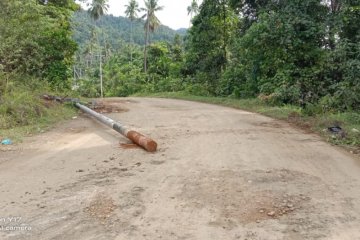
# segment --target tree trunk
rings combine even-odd
[[[227,35],[227,31],[226,14],[226,10],[225,1],[223,0],[222,4],[223,10],[223,45],[224,43],[223,47],[224,61],[225,61],[222,67],[223,72],[226,68],[227,56],[227,41],[228,43]]]
[[[102,68],[102,53],[100,53],[100,80],[101,94],[101,98],[103,98],[103,83]]]
[[[330,3],[330,9],[331,13],[329,25],[328,24],[329,30],[329,38],[328,36],[329,48],[332,50],[334,50],[336,46],[336,39],[335,35],[337,34],[334,24],[336,21],[336,19],[341,8],[341,1],[337,0],[331,0]]]
[[[100,82],[100,86],[101,98],[103,98],[103,84],[102,67],[102,49],[100,39],[98,35],[96,35],[97,42],[100,48],[100,54],[99,52],[100,62],[99,66]],[[96,28],[97,20],[96,22],[95,20],[94,26],[95,24],[95,30]],[[101,36],[102,34],[102,30],[100,34]]]
[[[341,1],[337,0],[331,0],[331,9],[332,13],[336,13],[340,11],[341,7]]]
[[[133,59],[132,61],[133,57],[133,20],[131,20],[131,25],[130,40],[130,60],[132,64]]]
[[[190,15],[189,30],[191,27],[193,15],[192,11],[190,14]]]
[[[147,21],[146,25],[147,23],[145,34],[145,40],[144,55],[144,70],[146,74],[147,71],[147,49],[149,34],[150,27],[149,16],[148,17]]]

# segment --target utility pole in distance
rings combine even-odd
[[[102,68],[102,54],[100,51],[100,80],[101,94],[101,98],[103,98],[103,83]]]

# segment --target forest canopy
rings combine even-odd
[[[359,39],[360,13],[359,0],[330,1],[314,0],[285,0],[275,1],[253,0],[236,1],[232,0],[205,0],[199,7],[195,1],[188,9],[193,17],[192,26],[184,37],[166,34],[174,39],[158,38],[160,29],[154,31],[149,51],[150,57],[144,61],[150,70],[143,72],[143,58],[142,49],[138,46],[143,44],[141,33],[144,29],[137,25],[133,35],[135,46],[130,55],[128,46],[117,46],[110,55],[103,49],[106,56],[105,67],[105,82],[108,96],[126,96],[137,92],[176,91],[184,91],[199,95],[228,96],[240,98],[252,98],[257,97],[271,104],[294,104],[310,109],[360,109],[360,82],[359,78],[360,64],[360,43]],[[111,22],[116,19],[112,17],[105,16],[98,25],[107,25],[107,30],[103,31],[103,36],[110,36],[117,27]],[[98,71],[87,68],[86,81],[80,81],[83,86],[94,86]],[[87,95],[96,95],[96,88],[79,87]],[[119,39],[126,39],[122,34],[127,30],[119,30]],[[133,53],[134,57],[133,61],[128,60]],[[86,18],[83,12],[82,20]]]
[[[209,93],[222,96],[231,95],[238,97],[255,97],[260,95],[266,100],[280,104],[285,103],[295,104],[304,106],[319,103],[329,108],[352,109],[360,109],[360,31],[360,9],[358,0],[350,0],[325,2],[318,0],[291,0],[269,1],[246,0],[242,1],[226,0],[205,0],[201,6],[200,11],[193,21],[193,26],[190,30],[186,46],[186,56],[184,72],[193,78],[196,83],[206,87]]]
[[[70,0],[49,0],[44,3],[43,1],[33,0],[24,1],[20,0],[5,0],[0,2],[0,75],[13,76],[30,76],[48,81],[54,87],[66,88],[71,86],[67,80],[71,74],[71,68],[73,61],[73,57],[77,47],[76,43],[72,39],[72,34],[70,20],[73,11],[77,10],[79,6]],[[23,81],[26,81],[27,77],[23,77]]]

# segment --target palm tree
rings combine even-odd
[[[130,19],[131,23],[130,40],[131,47],[130,52],[130,57],[132,63],[132,54],[133,36],[133,21],[138,18],[138,17],[137,13],[140,11],[138,2],[135,0],[130,0],[128,5],[125,5],[126,9],[125,11],[126,17]]]
[[[192,0],[191,5],[187,7],[188,15],[190,15],[191,20],[190,21],[192,20],[193,16],[197,14],[199,11],[199,7],[197,1],[198,0]]]
[[[95,21],[99,20],[101,16],[103,16],[107,11],[109,7],[108,2],[108,0],[92,0],[92,2],[88,11],[91,17]]]
[[[102,16],[106,13],[109,7],[108,2],[108,0],[92,0],[92,2],[88,11],[90,15],[90,17],[95,21],[95,25],[96,23],[100,18]],[[103,98],[103,87],[102,68],[102,58],[101,45],[100,47],[100,67],[99,65],[100,71],[100,84],[101,94],[101,98]]]
[[[140,9],[147,12],[146,13],[142,18],[145,18],[145,27],[144,25],[145,31],[145,38],[144,59],[144,71],[147,72],[147,47],[149,43],[149,33],[154,31],[161,24],[160,21],[155,14],[155,12],[162,10],[163,10],[164,6],[159,6],[158,1],[159,0],[145,0],[145,8]]]

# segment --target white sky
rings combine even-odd
[[[187,8],[190,4],[192,0],[159,0],[159,5],[165,8],[161,11],[157,12],[157,16],[163,25],[169,26],[174,29],[184,28],[188,28],[190,21],[190,17],[187,12]],[[128,0],[109,0],[110,7],[107,14],[111,14],[115,16],[124,16],[125,7],[123,6],[128,4]],[[138,0],[140,7],[144,7],[144,0]],[[201,4],[202,0],[198,0],[198,4]],[[142,16],[141,12],[138,16]]]

